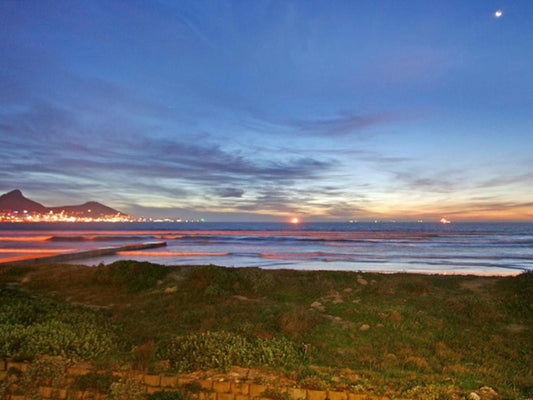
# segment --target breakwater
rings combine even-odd
[[[113,255],[119,252],[125,252],[164,247],[168,244],[164,241],[154,241],[150,242],[136,243],[117,246],[110,246],[87,250],[67,252],[67,253],[48,255],[37,255],[29,256],[16,260],[12,260],[4,261],[0,260],[0,264],[40,264],[54,262],[65,262],[82,259]]]

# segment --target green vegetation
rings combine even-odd
[[[168,274],[169,270],[167,267],[161,265],[153,264],[146,262],[133,262],[127,261],[118,261],[104,268],[98,268],[94,275],[94,281],[99,284],[108,285],[118,289],[123,289],[130,293],[138,292],[144,290],[152,288],[156,285],[158,281],[162,279]]]
[[[248,367],[254,367],[267,365],[273,367],[296,367],[306,362],[303,349],[298,349],[295,344],[284,338],[274,339],[276,338],[247,337],[227,332],[205,332],[197,334],[192,334],[174,339],[161,343],[158,353],[158,359],[168,359],[172,367],[178,371],[192,371],[200,369],[209,369],[216,368],[225,369],[233,365]]]
[[[41,396],[39,390],[39,386],[44,386],[44,385],[55,388],[56,390],[62,387],[65,384],[67,364],[63,361],[58,359],[46,359],[36,360],[30,364],[28,370],[23,373],[20,380],[20,387],[21,391],[32,399],[40,400]]]
[[[154,393],[149,396],[149,400],[185,400],[189,399],[185,393],[181,391],[166,392],[164,391],[159,391]]]
[[[27,358],[32,358],[36,355],[44,354],[82,360],[108,357],[117,350],[117,338],[111,329],[110,324],[104,316],[86,309],[72,306],[42,299],[31,298],[19,292],[0,290],[0,355],[22,359]]]
[[[102,393],[109,393],[111,388],[112,384],[118,381],[118,378],[114,377],[111,372],[100,373],[92,372],[91,373],[76,376],[72,384],[72,389],[84,392],[86,391]]]
[[[312,271],[269,271],[252,268],[172,267],[126,261],[96,268],[68,265],[50,265],[38,267],[0,267],[0,356],[29,358],[42,353],[84,360],[113,360],[145,370],[161,371],[162,363],[175,372],[216,368],[224,370],[235,364],[245,367],[268,367],[286,375],[301,386],[313,389],[332,389],[420,398],[442,399],[488,386],[494,388],[502,398],[533,397],[533,272],[511,277],[442,276]],[[117,396],[125,390],[137,395],[133,382],[106,382],[110,394]]]

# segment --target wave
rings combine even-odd
[[[7,249],[3,248],[5,249],[0,249],[0,253],[5,254],[10,254],[14,253],[23,254],[47,253],[54,253],[71,252],[77,250],[75,249],[49,249],[37,248],[25,249],[21,248],[15,249]]]
[[[161,257],[188,257],[195,256],[199,257],[222,256],[226,256],[231,255],[231,253],[225,252],[184,252],[162,251],[144,251],[122,251],[115,253],[119,255],[130,256]]]
[[[15,236],[9,237],[11,236],[0,236],[0,241],[11,242],[42,242],[50,240],[51,236]]]
[[[47,239],[47,241],[58,242],[78,242],[93,241],[97,242],[102,241],[111,241],[140,240],[144,240],[148,238],[145,236],[120,236],[98,235],[93,236],[52,236]]]

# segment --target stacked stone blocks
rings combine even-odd
[[[182,390],[186,385],[196,382],[202,390],[197,394],[198,400],[273,400],[268,397],[268,390],[273,390],[283,394],[287,400],[388,400],[388,397],[381,397],[365,394],[326,390],[315,390],[293,387],[286,387],[234,381],[193,380],[187,377],[160,375],[134,373],[130,372],[113,372],[113,375],[120,377],[132,377],[143,383],[147,394],[151,394],[160,391],[175,391]],[[62,389],[47,387],[40,387],[39,391],[43,399],[105,400],[105,394],[90,392],[69,391],[68,388]],[[8,360],[0,360],[0,381],[7,379],[9,368],[15,368],[22,372],[28,369],[28,363],[15,362]],[[67,373],[69,377],[67,381],[72,382],[74,376],[87,374],[95,371],[79,368],[68,368]],[[30,400],[29,396],[19,395],[11,395],[4,400]]]

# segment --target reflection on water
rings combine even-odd
[[[80,261],[90,265],[122,259],[134,259],[170,265],[189,264],[214,264],[226,266],[273,268],[426,272],[493,274],[515,274],[525,270],[533,270],[533,223],[501,224],[422,224],[418,223],[374,224],[345,224],[341,223],[293,225],[260,223],[238,224],[144,224],[88,224],[56,226],[49,224],[0,224],[0,262],[19,257],[34,257],[39,254],[51,254],[72,251],[81,251],[103,247],[158,240],[165,240],[168,247],[143,251],[121,251],[115,255]]]

